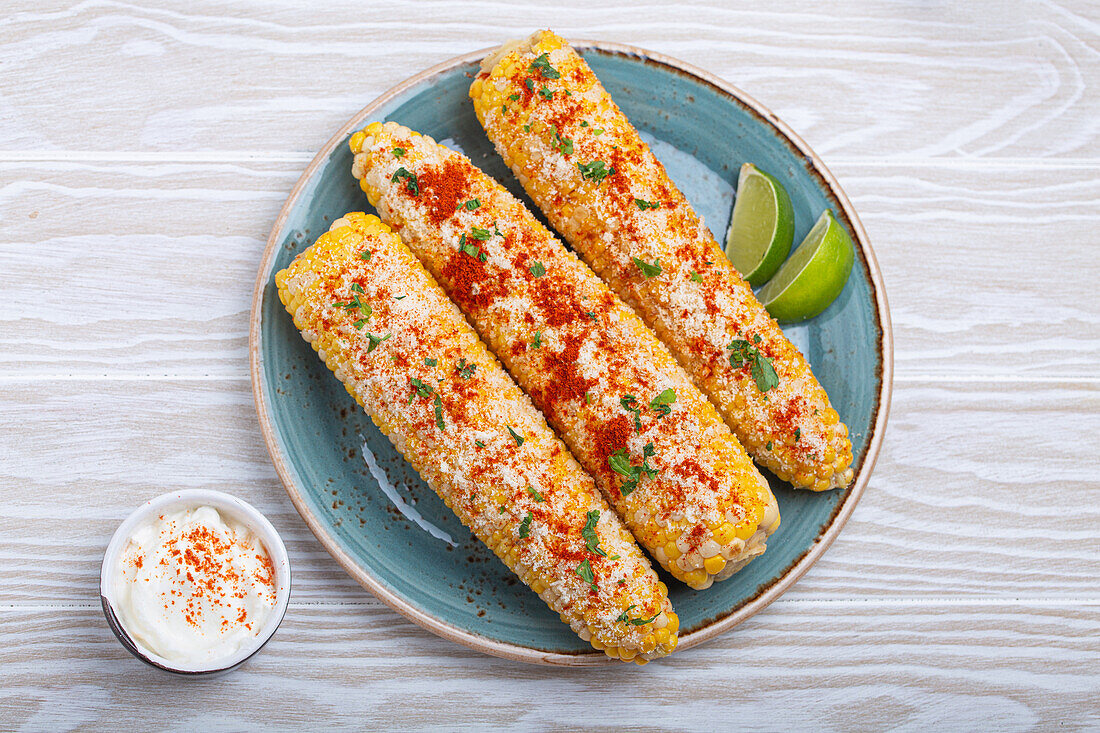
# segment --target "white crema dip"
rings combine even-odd
[[[144,647],[172,662],[183,664],[204,664],[230,656],[258,636],[276,603],[275,571],[270,557],[260,540],[251,530],[207,505],[162,514],[133,532],[124,549],[117,566],[112,607],[127,633]]]

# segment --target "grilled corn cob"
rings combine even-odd
[[[669,347],[699,387],[708,394],[742,443],[757,461],[794,486],[818,491],[847,485],[853,477],[849,433],[801,354],[789,341],[726,258],[714,238],[582,58],[564,40],[549,31],[539,31],[525,41],[507,44],[485,60],[470,89],[476,114],[496,148],[553,225],[620,297],[635,309]]]
[[[580,636],[613,657],[641,662],[670,653],[676,647],[678,620],[668,600],[667,591],[628,532],[572,456],[413,255],[377,217],[350,212],[275,277],[281,298],[303,335],[379,427],[454,512],[480,538]]]
[[[399,125],[375,123],[353,137],[354,174],[385,221],[390,222],[458,304],[592,476],[641,544],[674,576],[698,590],[727,577],[765,549],[766,538],[779,524],[778,508],[768,486],[719,415],[643,322],[517,200],[465,157]]]

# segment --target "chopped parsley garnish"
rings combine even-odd
[[[676,399],[676,394],[674,388],[668,388],[659,394],[650,401],[650,408],[656,411],[658,418],[664,417],[671,413],[671,404],[675,403]]]
[[[596,160],[589,163],[577,163],[578,167],[584,179],[597,181],[597,183],[615,172],[614,168],[608,168],[603,160]]]
[[[589,311],[584,314],[594,322],[598,320],[598,318],[595,312]]]
[[[356,330],[360,330],[364,327],[368,320],[367,318],[357,319],[353,324]]]
[[[585,398],[586,404],[591,404],[592,402],[592,397],[591,392],[586,392],[585,394]]]
[[[690,278],[692,282],[702,283],[702,279],[701,275],[696,271],[692,271]]]
[[[551,64],[549,58],[548,53],[543,53],[534,60],[529,67],[528,71],[541,71],[542,78],[551,79],[558,79],[561,75]]]
[[[548,100],[553,97],[554,91],[545,86],[540,88],[539,93],[543,98]]]
[[[532,275],[537,278],[541,277],[546,274],[546,270],[544,265],[540,262],[536,261],[529,269]]]
[[[536,502],[541,503],[546,502],[543,496],[531,486],[526,487],[527,492]]]
[[[475,364],[468,363],[466,359],[462,357],[457,365],[458,376],[463,379],[466,380],[470,379],[476,369],[477,365]]]
[[[637,257],[633,257],[632,260],[638,267],[646,278],[652,278],[661,275],[663,271],[658,258],[651,264],[647,263]]]
[[[360,253],[360,259],[365,262],[370,260],[372,256],[372,251],[368,250],[363,251],[365,252]]]
[[[436,392],[434,399],[434,409],[436,424],[441,431],[445,430],[445,425],[443,419],[441,396]]]
[[[650,618],[646,619],[636,618],[638,619],[631,619],[627,616],[629,611],[637,607],[636,604],[631,604],[615,621],[636,626],[641,626],[653,622],[661,613],[656,614]]]
[[[438,362],[436,358],[426,358],[423,360],[425,365],[435,367],[433,366],[437,366]]]
[[[628,394],[621,396],[620,403],[624,409],[633,414],[634,418],[634,425],[636,432],[640,433],[642,429],[640,418],[640,407],[637,406],[637,398]]]
[[[594,135],[597,136],[601,135],[604,131],[603,129],[594,129],[593,132]]]
[[[598,591],[598,587],[594,580],[594,575],[589,560],[585,559],[576,569],[575,572],[579,577],[590,585],[593,591]]]
[[[509,433],[516,442],[517,446],[522,446],[525,439],[521,436],[510,426],[506,426]]]
[[[477,227],[473,227],[471,237],[480,241],[486,241],[491,238],[493,234],[490,230]]]
[[[332,306],[343,308],[349,311],[358,309],[362,316],[363,321],[371,317],[372,309],[370,305],[361,301],[360,297],[364,292],[363,288],[357,283],[353,283],[350,289],[356,294],[353,299],[347,302],[334,302]],[[362,326],[356,326],[357,329]]]
[[[637,206],[641,210],[654,209],[658,209],[661,205],[657,202],[651,202],[636,198],[634,200]]]
[[[586,523],[581,532],[582,537],[585,541],[588,550],[598,555],[606,557],[608,555],[599,546],[600,539],[596,531],[596,526],[600,516],[600,510],[592,510],[587,513]]]
[[[518,101],[520,98],[520,94],[516,93],[509,95],[509,100],[514,101]]]
[[[535,84],[533,79],[529,78],[524,81],[526,86],[529,91],[534,91]]]
[[[524,131],[529,133],[531,128],[530,124],[525,124],[524,123],[523,128]]]
[[[406,153],[406,149],[399,147],[395,147],[392,151],[393,156],[397,158],[402,158]]]
[[[507,105],[502,105],[501,110],[502,114],[508,113],[507,112]]]
[[[582,120],[580,124],[580,127],[584,128],[589,126],[589,124],[586,120]]]
[[[464,232],[460,237],[459,244],[459,251],[467,254],[482,262],[486,261],[487,255],[481,250],[479,245],[469,240]]]
[[[434,389],[429,385],[418,378],[411,378],[410,382],[414,389],[414,393],[410,397],[409,402],[411,403],[414,398],[418,396],[425,399],[430,398],[434,392]]]
[[[795,431],[795,442],[799,441],[801,436],[801,432],[800,428],[796,428]]]
[[[383,342],[391,338],[392,334],[387,334],[380,337],[368,332],[367,334],[369,341],[367,353],[371,352]]]
[[[498,510],[498,514],[503,514],[506,510],[506,505],[502,504],[501,503]]]
[[[631,464],[629,456],[624,448],[619,449],[608,458],[609,464],[612,469],[624,477],[623,481],[620,487],[620,494],[625,497],[631,494],[636,488],[643,474],[651,478],[655,478],[658,472],[648,464],[648,459],[656,454],[652,441],[643,448],[643,460],[641,466],[635,466]]]
[[[536,331],[532,340],[531,345],[532,348],[537,349],[541,348],[541,331]]]
[[[741,339],[735,339],[726,347],[733,350],[729,358],[731,367],[738,368],[747,364],[751,364],[751,374],[759,391],[763,393],[778,386],[779,380],[771,359],[765,356],[747,340]],[[754,343],[759,343],[761,339],[758,334],[754,338]]]
[[[556,126],[551,126],[554,140],[554,148],[563,154],[570,155],[574,153],[573,140],[569,138],[562,138],[559,133]]]
[[[519,539],[528,537],[530,530],[530,526],[533,518],[532,514],[529,510],[519,525],[518,534]]]
[[[765,445],[766,450],[771,451],[773,448],[773,443],[774,442],[770,441]]]
[[[483,441],[479,440],[475,440],[475,445],[480,448],[484,448],[485,447],[485,443]]]
[[[405,167],[400,167],[391,178],[391,182],[396,182],[404,178],[406,189],[412,196],[418,196],[420,191],[417,176],[411,173]]]
[[[479,199],[475,198],[465,202],[464,206],[468,210],[475,210],[481,206]]]
[[[398,296],[394,296],[394,299],[397,300],[403,300],[408,295],[402,295]]]

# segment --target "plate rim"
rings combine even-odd
[[[500,45],[449,58],[402,81],[381,94],[353,115],[319,150],[297,180],[275,220],[261,257],[254,287],[249,320],[249,372],[254,402],[264,441],[278,475],[296,509],[323,547],[354,580],[394,611],[436,635],[490,655],[515,661],[560,666],[596,666],[615,662],[596,650],[575,653],[551,652],[491,639],[441,620],[397,596],[341,548],[326,526],[310,511],[281,450],[263,391],[261,337],[263,297],[275,255],[281,245],[280,235],[291,210],[315,172],[363,121],[380,107],[416,85],[461,66],[479,62]],[[704,83],[769,124],[808,165],[809,172],[820,179],[849,222],[854,242],[862,253],[874,298],[880,333],[880,383],[875,412],[862,465],[844,499],[837,506],[823,532],[791,568],[737,609],[681,637],[678,649],[683,651],[713,639],[766,608],[803,576],[831,545],[847,522],[867,487],[881,448],[890,408],[893,377],[893,342],[892,325],[881,271],[861,220],[837,180],[809,145],[771,110],[740,89],[713,74],[681,60],[632,45],[601,41],[577,40],[570,43],[577,50],[635,57]]]

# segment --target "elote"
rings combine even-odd
[[[852,452],[847,430],[800,352],[792,345],[726,258],[712,235],[585,62],[560,36],[541,30],[524,41],[509,42],[485,59],[469,90],[478,118],[497,150],[550,222],[599,275],[653,328],[697,384],[710,397],[750,454],[784,481],[816,491],[845,486],[852,480]]]
[[[698,590],[728,577],[765,549],[766,537],[779,525],[778,509],[770,488],[715,410],[644,323],[514,197],[462,155],[400,125],[375,123],[352,137],[353,172],[382,218],[393,226],[467,316],[599,486],[639,541],[672,575]]]
[[[625,527],[601,497],[594,484],[415,257],[377,217],[350,212],[275,277],[280,297],[302,334],[389,439],[461,520],[582,637],[611,657],[642,662],[670,653],[677,645],[678,620],[667,598],[667,591]]]

